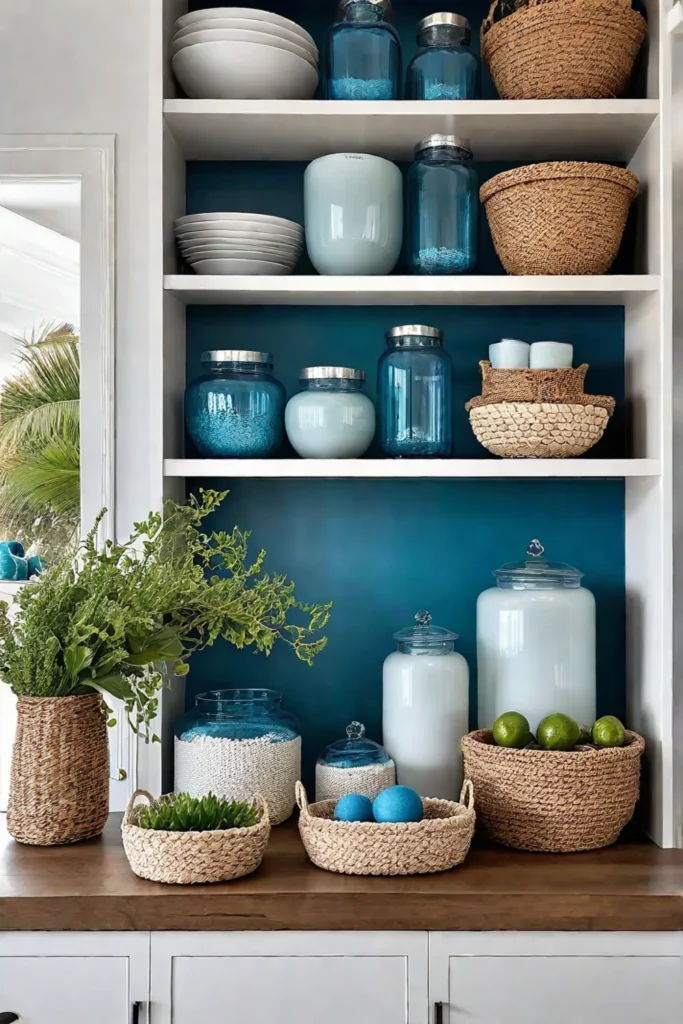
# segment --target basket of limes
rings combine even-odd
[[[614,715],[601,718],[590,727],[581,728],[573,719],[562,713],[551,714],[541,721],[534,736],[525,717],[517,712],[507,712],[496,721],[492,730],[477,730],[462,739],[466,777],[472,781],[476,791],[478,819],[494,840],[516,849],[547,852],[575,852],[605,847],[615,842],[633,815],[639,792],[641,758],[645,748],[644,738],[626,729]]]

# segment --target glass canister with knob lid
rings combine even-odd
[[[415,624],[396,633],[397,649],[386,658],[383,668],[383,740],[388,753],[395,761],[398,783],[415,789],[422,796],[458,801],[463,779],[461,740],[469,728],[469,672],[466,659],[453,648],[458,635],[448,629],[432,626],[430,612],[420,610],[415,617]]]
[[[596,616],[594,595],[581,584],[583,574],[571,565],[545,559],[543,545],[533,539],[523,560],[506,564],[493,573],[498,584],[479,595],[477,606],[478,726],[490,729],[497,717],[507,711],[518,711],[527,718],[533,733],[543,717],[556,712],[567,714],[581,724],[591,725],[596,715]]]
[[[391,0],[341,0],[337,8],[336,20],[328,32],[326,47],[327,73],[327,98],[331,100],[395,100],[399,98],[401,74],[401,46],[398,34],[391,23],[393,17]]]
[[[346,737],[332,743],[322,751],[316,762],[316,800],[338,799],[348,793],[358,793],[373,799],[384,789],[396,783],[395,764],[381,745],[366,737],[364,724],[354,721],[346,727]]]
[[[441,12],[423,18],[418,25],[417,32],[418,52],[408,66],[406,77],[406,98],[414,100],[464,100],[478,98],[479,61],[470,49],[471,35],[470,24],[466,17],[451,12]]]

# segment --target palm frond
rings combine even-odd
[[[2,474],[0,478],[0,518],[8,518],[19,513],[39,515],[49,508],[59,515],[75,519],[80,515],[80,454],[78,446],[63,438],[55,437],[32,452],[15,452],[9,464],[2,467]]]
[[[17,445],[29,436],[48,439],[55,434],[67,434],[71,439],[77,437],[80,413],[80,359],[77,339],[65,336],[59,342],[25,346],[20,355],[20,365],[16,374],[6,380],[0,389],[0,445]]]

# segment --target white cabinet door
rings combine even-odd
[[[679,936],[650,936],[645,934],[623,941],[623,936],[591,935],[570,935],[563,937],[553,936],[544,955],[542,938],[533,935],[530,949],[525,935],[518,935],[518,953],[511,942],[513,935],[490,935],[490,956],[486,951],[486,935],[476,936],[476,948],[469,952],[462,936],[458,952],[443,950],[438,956],[432,943],[430,966],[430,993],[435,1006],[434,1020],[449,1024],[569,1024],[603,1024],[614,1021],[623,1024],[643,1024],[647,1021],[670,1024],[683,1021],[683,961]]]
[[[154,1024],[224,1024],[228,1020],[246,1024],[414,1024],[427,1024],[427,937],[425,933],[306,933],[152,934],[152,1017]]]
[[[63,933],[3,933],[0,937],[0,1013],[16,1013],[23,1024],[115,1024],[130,1024],[135,1016],[143,1024],[145,1007],[148,999],[148,935],[91,934],[86,937]],[[142,1013],[134,1013],[134,1003],[141,1003]]]

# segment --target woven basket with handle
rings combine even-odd
[[[585,162],[561,161],[530,165],[503,172],[486,181],[480,189],[480,198],[485,207],[495,249],[507,273],[515,275],[594,275],[606,273],[618,254],[630,207],[638,189],[638,178],[631,172],[611,165]]]
[[[138,790],[131,796],[122,824],[122,834],[124,849],[133,872],[140,877],[159,882],[181,884],[219,882],[238,878],[253,872],[260,864],[269,840],[270,824],[267,803],[261,795],[254,797],[261,817],[255,826],[202,832],[174,832],[141,828],[137,823],[139,808],[136,803],[140,797],[151,804],[154,798],[146,791]]]
[[[334,821],[335,800],[327,800],[309,805],[304,787],[298,781],[296,795],[300,810],[299,829],[304,846],[312,862],[322,869],[344,874],[383,876],[431,873],[448,870],[461,863],[467,855],[475,827],[474,791],[471,783],[464,783],[460,803],[423,797],[424,817],[421,822],[389,823]]]
[[[596,750],[587,746],[577,751],[567,752],[503,748],[495,745],[491,730],[478,730],[462,739],[466,778],[472,780],[476,789],[478,818],[492,838],[505,845],[522,850],[552,852],[573,852],[600,848],[613,844],[633,815],[639,792],[641,758],[646,745],[638,734],[627,731],[625,747]]]
[[[72,843],[102,834],[109,812],[109,759],[107,729],[100,694],[84,696],[49,698],[20,697],[17,704],[17,727],[12,756],[7,822],[8,831],[20,843],[44,846]]]
[[[646,36],[647,24],[642,15],[631,8],[630,0],[547,0],[532,3],[495,22],[500,0],[494,0],[488,17],[482,25],[481,42],[482,55],[489,67],[498,93],[502,99],[609,98],[620,96],[627,86],[635,60]]]

